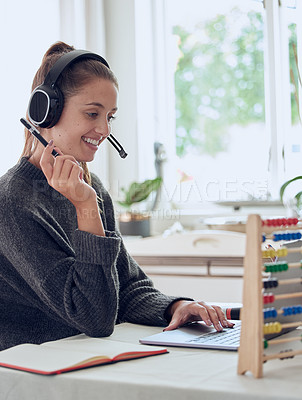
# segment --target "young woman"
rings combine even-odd
[[[64,104],[58,119],[47,128],[39,127],[40,133],[50,144],[45,148],[26,130],[26,140],[21,160],[0,179],[0,327],[0,350],[23,342],[39,343],[82,333],[95,337],[108,336],[113,332],[115,324],[126,321],[134,323],[165,326],[168,331],[190,321],[201,320],[219,330],[233,325],[225,319],[221,308],[189,299],[166,296],[154,288],[152,283],[127,252],[115,224],[112,200],[98,178],[88,172],[86,163],[93,159],[101,144],[110,133],[110,126],[118,107],[118,83],[111,70],[100,60],[82,57],[69,64],[59,75],[56,84],[63,94]],[[46,53],[33,81],[33,89],[42,84],[57,60],[75,49],[60,42],[53,45]],[[60,154],[56,158],[51,154],[54,149]]]

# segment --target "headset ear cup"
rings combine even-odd
[[[55,96],[50,98],[50,107],[48,115],[47,122],[47,128],[50,128],[54,126],[59,120],[61,116],[63,110],[64,104],[64,98],[63,94],[59,88],[57,87],[56,86],[54,90],[53,88],[53,93],[55,93]],[[40,126],[42,127],[46,127],[46,126]]]
[[[54,126],[58,121],[61,115],[63,109],[64,103],[64,98],[62,93],[58,87],[53,88],[47,85],[39,85],[33,92],[30,99],[28,107],[28,115],[30,120],[33,124],[42,128],[50,128]]]

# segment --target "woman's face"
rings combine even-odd
[[[44,135],[47,140],[53,139],[56,146],[65,154],[74,156],[77,161],[87,162],[93,160],[95,154],[103,140],[110,134],[111,123],[117,110],[117,106],[118,92],[116,86],[111,81],[100,78],[96,78],[83,86],[77,94],[71,97],[66,100],[60,120],[54,127],[45,131]]]

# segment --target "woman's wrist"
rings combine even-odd
[[[178,299],[174,301],[168,306],[168,307],[166,311],[166,318],[170,321],[176,309],[179,305],[182,302],[187,301],[182,299]]]
[[[100,236],[105,236],[104,229],[98,206],[96,198],[95,200],[87,202],[81,202],[76,208],[77,217],[78,225],[78,229],[84,231]]]

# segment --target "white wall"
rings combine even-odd
[[[16,163],[22,151],[24,142],[23,135],[24,131],[19,119],[25,116],[33,77],[40,64],[43,54],[48,47],[59,38],[59,23],[58,14],[59,0],[48,1],[34,0],[11,0],[0,2],[0,39],[1,57],[0,70],[1,82],[0,115],[2,128],[0,133],[2,154],[1,153],[0,176]],[[37,41],[37,37],[44,38]],[[31,17],[27,16],[30,11]]]
[[[215,302],[224,303],[242,303],[243,282],[243,278],[218,278],[186,277],[149,275],[157,289],[168,295],[190,297],[196,300],[200,300],[205,301],[210,304]]]
[[[114,123],[114,134],[128,153],[128,157],[122,160],[114,149],[110,147],[109,156],[109,166],[110,192],[115,197],[119,191],[121,186],[126,186],[132,181],[137,179],[137,116],[135,69],[135,33],[134,29],[135,23],[134,17],[135,15],[134,0],[104,0],[105,10],[106,32],[106,52],[108,61],[119,82],[120,91],[119,98],[119,110],[117,114],[117,119]]]

